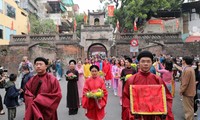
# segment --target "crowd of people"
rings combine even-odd
[[[139,56],[128,57],[130,56],[114,57],[115,56],[109,58],[105,57],[95,56],[85,59],[83,64],[82,59],[74,60],[70,60],[68,64],[66,73],[63,74],[62,62],[59,58],[54,62],[49,62],[49,60],[40,56],[34,60],[34,65],[29,61],[27,56],[24,56],[22,61],[19,66],[18,73],[22,77],[20,89],[17,89],[14,83],[17,77],[17,74],[12,74],[8,75],[9,81],[6,82],[4,87],[6,91],[3,103],[1,95],[0,97],[0,115],[4,115],[3,104],[4,103],[8,109],[8,120],[13,120],[16,115],[16,108],[19,104],[19,102],[25,102],[25,114],[24,119],[27,120],[57,120],[57,108],[62,98],[62,94],[59,82],[63,77],[67,82],[67,91],[66,106],[69,110],[69,115],[73,115],[78,114],[78,109],[82,106],[86,111],[85,115],[88,119],[95,120],[102,120],[105,115],[105,108],[107,103],[108,89],[112,89],[114,95],[119,97],[119,103],[122,107],[122,120],[132,120],[136,119],[134,115],[131,113],[130,102],[130,85],[162,85],[165,87],[167,106],[166,104],[167,110],[166,120],[174,120],[174,116],[172,110],[173,97],[175,96],[175,80],[180,81],[181,83],[179,92],[182,97],[183,106],[186,120],[193,120],[198,107],[195,101],[199,98],[200,100],[200,64],[198,60],[194,61],[194,58],[189,56],[176,58],[169,55],[163,55],[157,56],[148,51],[143,51],[137,55]],[[150,115],[142,115],[137,118],[138,119],[150,120],[159,119],[156,115],[148,116]],[[6,80],[3,69],[0,69],[0,82],[5,81]]]

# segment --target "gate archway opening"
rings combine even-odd
[[[95,18],[94,21],[94,25],[99,25],[100,21],[98,18]]]
[[[90,45],[88,49],[87,54],[88,58],[90,58],[92,56],[102,57],[106,57],[107,55],[107,50],[105,46],[103,44],[99,43],[95,43],[91,45]]]

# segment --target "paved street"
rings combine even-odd
[[[61,83],[60,84],[62,89],[62,94],[63,96],[61,102],[59,106],[58,111],[59,120],[87,120],[87,119],[84,114],[84,109],[80,108],[78,114],[73,116],[69,116],[68,113],[68,109],[64,106],[66,106],[66,82],[67,81],[63,80],[59,82]],[[106,107],[106,113],[105,120],[120,120],[121,118],[121,107],[119,104],[119,98],[113,95],[111,89],[109,89],[108,103]],[[180,100],[180,95],[179,97],[178,92],[176,92],[176,95],[174,99],[173,108],[173,112],[175,116],[175,120],[184,120],[183,115],[183,109],[181,104],[182,104]],[[17,107],[17,115],[15,120],[22,120],[24,115],[24,105],[20,105],[22,106]],[[5,107],[4,108],[6,114],[2,116],[0,116],[0,120],[7,120],[7,111]],[[3,97],[5,93],[4,89],[0,89],[0,92]],[[177,91],[179,87],[179,84],[180,83],[176,82],[176,87]],[[19,80],[16,84],[19,86]]]

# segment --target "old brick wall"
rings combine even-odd
[[[118,57],[126,55],[131,57],[136,54],[133,54],[135,53],[130,52],[130,40],[117,40],[116,43],[116,45],[111,49],[112,55],[116,56],[120,56]],[[163,52],[163,47],[160,45],[148,43],[144,40],[140,40],[138,41],[139,43],[139,51],[148,50],[155,54],[159,55],[159,54]]]
[[[189,43],[185,43],[183,46],[183,50],[185,55],[192,55],[197,56],[195,55],[200,55],[200,40],[199,42]]]
[[[47,48],[39,46],[36,45],[29,49],[28,48],[27,46],[1,46],[0,49],[0,64],[9,70],[9,73],[17,73],[17,70],[20,63],[24,55],[28,56],[32,63],[34,59],[39,56],[43,56],[50,59],[55,60],[56,58],[60,58],[63,61],[64,65],[68,65],[69,60],[73,59],[78,60],[76,59],[81,58],[83,61],[86,56],[84,56],[84,48],[77,44],[71,44],[66,45],[57,45],[56,48]],[[200,42],[196,42],[196,43],[173,44],[165,44],[165,48],[159,45],[152,45],[154,46],[144,48],[143,50],[148,50],[158,55],[161,53],[168,54],[175,56],[196,55],[200,55]],[[112,55],[120,57],[124,55],[132,56],[132,54],[130,51],[130,44],[118,44],[114,46],[113,46],[111,50],[112,52],[111,56]]]
[[[184,56],[184,54],[190,52],[186,49],[184,53],[183,51],[184,47],[182,46],[185,44],[166,44],[165,50],[166,54],[169,54],[176,57],[179,56]]]
[[[164,54],[168,54],[174,56],[179,56],[192,55],[197,56],[195,55],[200,55],[200,42],[187,43],[183,43],[181,39],[176,39],[173,37],[166,39],[168,40],[164,39],[159,39],[155,41],[154,41],[150,39],[140,39],[138,40],[139,44],[139,51],[146,50],[148,50],[157,55]],[[130,53],[130,43],[131,37],[129,38],[124,39],[122,38],[116,39],[116,43],[114,47],[110,50],[112,50],[112,55],[116,55],[120,56],[125,54],[126,55],[132,56],[132,53]]]
[[[8,46],[3,46],[3,44],[0,48],[0,66],[3,66],[4,68],[8,68],[8,62],[5,62],[9,60],[8,58],[12,57],[8,54],[10,53]]]
[[[34,46],[29,49],[30,59],[33,64],[35,58],[40,57],[44,57],[50,60],[50,61],[55,60],[56,56],[56,48],[45,47],[37,45]]]
[[[63,62],[65,66],[68,65],[69,60],[73,59],[77,60],[79,58],[83,58],[84,60],[84,55],[83,57],[84,52],[82,47],[78,45],[59,45],[55,46],[58,48],[48,48],[35,45],[29,49],[28,48],[27,46],[1,46],[0,49],[1,54],[0,55],[0,65],[4,66],[5,68],[9,70],[9,73],[17,73],[19,64],[22,60],[22,57],[26,55],[27,56],[28,56],[30,61],[33,63],[34,59],[37,57],[41,56],[47,58],[51,60],[55,60],[56,58],[60,58]],[[5,56],[1,51],[7,51]]]
[[[125,55],[130,56],[132,56],[132,53],[130,51],[130,45],[123,44],[119,44],[117,45],[112,49],[114,49],[113,52],[115,53],[112,53],[112,56],[115,56],[120,57]]]
[[[143,49],[142,50],[142,51],[145,50],[151,51],[152,53],[157,55],[158,57],[161,53],[165,52],[163,47],[159,45],[154,45],[147,47]]]
[[[5,55],[0,55],[0,59],[1,63],[0,64],[5,67],[5,68],[9,70],[8,72],[11,73],[17,73],[18,66],[22,59],[22,58],[24,55],[29,56],[28,51],[26,46],[7,46],[3,47],[1,46],[0,50],[2,50],[2,49],[7,51],[7,54]]]
[[[84,58],[83,53],[84,53],[83,49],[84,48],[78,45],[58,45],[57,48],[57,57],[61,59],[65,65],[68,65],[68,63],[71,59],[78,60],[76,59],[81,58],[83,60]]]
[[[157,45],[156,44],[154,45],[144,47],[144,45],[142,49],[138,49],[141,51],[146,50],[148,50],[155,54],[159,56],[161,54],[167,54],[177,57],[177,56],[194,55],[194,56],[196,55],[200,55],[200,42],[196,43],[191,43],[175,44],[165,44],[165,46]],[[120,56],[119,57],[124,55],[133,56],[133,53],[130,52],[130,45],[128,44],[120,44],[116,45],[116,46],[112,48],[112,55],[116,56]]]
[[[147,50],[153,51],[151,52],[156,53],[156,55],[159,55],[160,53],[167,54],[171,55],[175,57],[184,56],[190,56],[194,55],[192,56],[200,55],[200,42],[198,43],[191,43],[175,44],[165,44],[165,46],[161,49],[158,48],[162,46],[158,46],[160,45],[149,47]],[[156,52],[153,52],[154,51]]]

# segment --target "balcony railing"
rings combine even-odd
[[[47,35],[43,34],[45,35],[11,35],[10,45],[24,45],[37,43],[41,42],[56,43],[66,43],[79,41],[77,37],[76,38],[76,34],[57,34]]]
[[[42,42],[54,43],[63,44],[67,44],[75,42],[79,43],[77,42],[81,41],[77,38],[76,34],[54,34],[48,35],[50,34],[45,35],[45,34],[43,35],[11,35],[10,45],[22,45],[32,44]],[[129,43],[131,39],[135,38],[139,40],[144,40],[148,42],[164,41],[164,43],[182,43],[181,36],[181,34],[179,33],[150,33],[142,34],[124,33],[120,33],[118,34],[114,34],[114,38],[116,43],[121,43],[121,42],[125,43]],[[92,26],[100,29],[98,26]],[[106,37],[103,34],[103,36],[101,35],[102,38]],[[93,36],[89,37],[92,38],[92,37]]]
[[[120,33],[118,34],[114,34],[114,37],[116,41],[117,43],[117,41],[130,40],[134,38],[140,40],[146,40],[150,42],[151,41],[158,41],[162,40],[169,43],[171,42],[175,43],[173,42],[181,42],[181,33],[147,33],[143,34],[141,33],[137,34],[133,33]]]

